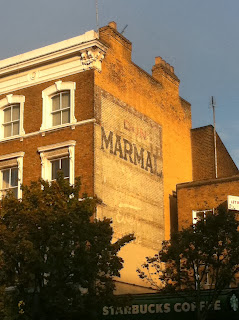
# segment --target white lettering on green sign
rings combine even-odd
[[[176,312],[177,313],[183,313],[192,312],[196,310],[196,306],[195,302],[179,302],[172,305],[169,303],[156,304],[152,303],[148,305],[149,304],[134,304],[131,306],[120,307],[106,306],[103,307],[103,316],[124,315],[131,314],[135,315],[144,314],[157,314],[168,313],[172,311]],[[214,304],[214,311],[220,311],[221,309],[221,304],[220,300],[217,300]],[[202,310],[207,302],[205,301],[201,301],[200,304],[200,309]]]

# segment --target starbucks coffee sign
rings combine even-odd
[[[113,306],[104,306],[102,310],[101,319],[104,320],[148,320],[189,320],[196,319],[197,310],[195,300],[195,292],[187,293],[180,292],[172,294],[145,294],[133,295],[131,302],[127,305]],[[239,319],[238,289],[227,289],[222,291],[215,301],[213,302],[211,310],[208,315],[208,319],[213,319],[222,320],[227,319],[234,320]],[[199,307],[202,312],[211,299],[212,290],[201,290],[201,300],[199,304]]]

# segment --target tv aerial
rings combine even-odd
[[[122,36],[123,34],[128,26],[128,25],[127,23],[121,32]]]

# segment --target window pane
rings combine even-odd
[[[11,184],[12,188],[14,186],[18,186],[18,170],[17,168],[13,168],[12,170],[11,168]]]
[[[69,123],[70,121],[70,110],[69,109],[67,110],[62,111],[62,124],[65,123]]]
[[[69,92],[66,92],[62,93],[62,104],[61,108],[64,109],[62,108],[66,108],[70,107],[70,96]]]
[[[10,171],[9,169],[7,170],[2,171],[3,183],[2,188],[4,189],[9,188],[9,179]]]
[[[65,159],[61,159],[61,168],[63,172],[64,176],[65,177],[69,177],[69,158],[63,158]]]
[[[60,94],[56,95],[53,97],[52,98],[52,111],[59,110],[60,108]]]
[[[20,118],[20,106],[18,105],[16,105],[11,108],[13,108],[12,111],[12,121],[17,120],[21,119]]]
[[[12,124],[11,123],[7,125],[4,125],[4,137],[8,137],[12,135],[11,132]]]
[[[197,219],[200,220],[204,220],[205,215],[203,211],[201,211],[197,213]]]
[[[53,126],[60,125],[61,123],[61,112],[57,112],[52,115],[53,122]]]
[[[16,198],[18,198],[18,188],[16,187],[17,188],[12,188],[11,190]]]
[[[57,172],[59,169],[59,165],[60,161],[59,159],[51,162],[52,169],[52,173],[51,180],[53,180],[57,178]]]
[[[4,109],[4,123],[10,122],[11,120],[11,107],[7,107],[9,108]]]
[[[18,135],[19,133],[19,122],[14,122],[13,125],[13,131],[12,135]]]

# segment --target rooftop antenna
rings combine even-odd
[[[127,23],[121,32],[122,36],[123,34],[128,26],[128,25]]]
[[[98,7],[98,0],[95,0],[96,10],[96,22],[97,32],[99,32],[99,22]]]
[[[213,118],[214,134],[214,152],[215,168],[215,177],[218,178],[218,171],[217,156],[217,152],[216,135],[216,130],[215,113],[215,106],[216,106],[214,97],[212,95],[211,100],[211,105],[213,112]]]

